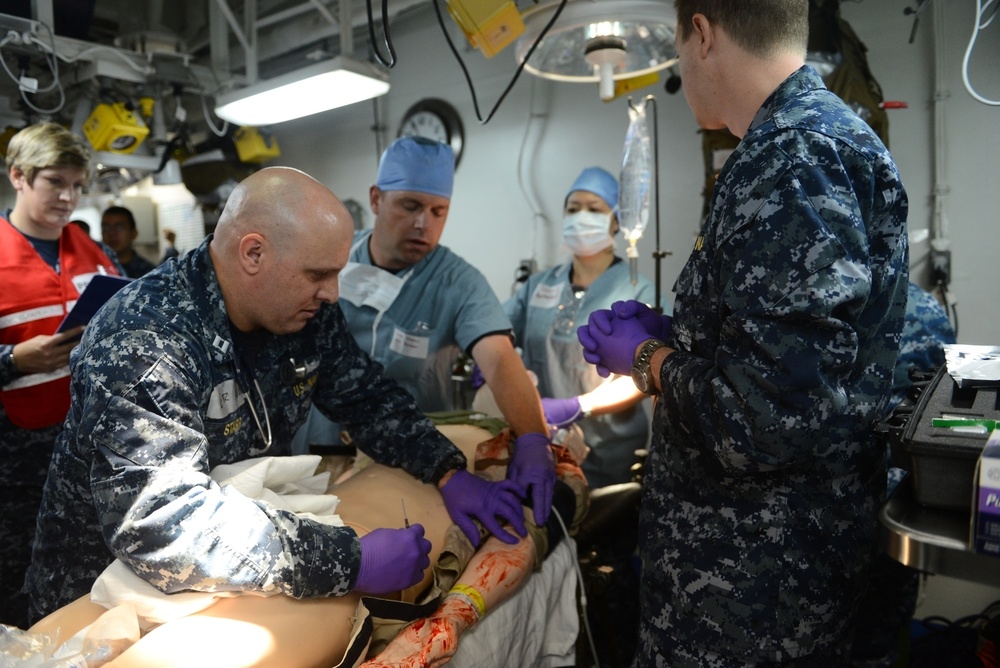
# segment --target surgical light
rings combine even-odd
[[[258,82],[244,88],[218,95],[215,112],[220,118],[241,126],[261,126],[279,123],[373,98],[387,93],[389,89],[388,75],[374,65],[342,56],[337,57],[276,77]]]
[[[633,79],[648,77],[676,63],[675,35],[676,13],[670,0],[569,0],[560,16],[525,64],[525,69],[536,76],[563,82],[600,83],[601,99],[611,99],[616,86]],[[560,2],[552,2],[528,10],[523,15],[525,31],[515,44],[515,56],[519,62],[524,60],[526,54],[556,10]]]

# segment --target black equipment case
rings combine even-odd
[[[880,424],[878,430],[887,436],[894,465],[908,471],[912,477],[914,500],[919,504],[930,507],[969,510],[972,506],[975,487],[974,477],[978,460],[990,433],[969,433],[932,425],[932,419],[951,416],[966,419],[1000,420],[998,387],[959,387],[943,365],[935,372],[910,374],[913,383],[908,400],[900,404],[887,419]]]

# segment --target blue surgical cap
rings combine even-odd
[[[395,140],[384,152],[381,158],[375,185],[383,191],[402,190],[426,193],[451,199],[453,188],[455,161],[452,149],[443,143],[420,137],[402,137]]]
[[[567,193],[566,201],[570,194],[576,191],[587,191],[595,194],[605,201],[613,209],[617,208],[619,192],[617,180],[607,171],[598,167],[588,167],[582,171]]]

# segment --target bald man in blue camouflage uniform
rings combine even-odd
[[[383,368],[358,349],[336,304],[338,273],[346,263],[353,227],[349,213],[329,190],[297,169],[269,168],[250,176],[233,191],[213,236],[176,262],[122,290],[93,318],[72,360],[72,402],[65,430],[58,438],[44,494],[27,586],[34,620],[87,593],[97,576],[116,557],[161,591],[244,591],[285,594],[297,598],[336,596],[355,590],[371,592],[398,590],[424,568],[429,546],[418,524],[399,530],[377,529],[359,539],[353,529],[326,525],[220,488],[208,475],[213,467],[259,456],[290,454],[290,441],[314,402],[335,419],[349,425],[368,454],[383,464],[402,467],[424,482],[439,484],[451,517],[465,512],[487,525],[500,516],[523,534],[520,504],[509,482],[489,483],[464,471],[466,459],[417,409],[411,396],[381,373]],[[492,503],[495,499],[512,505],[511,513]],[[461,499],[450,498],[458,482]]]
[[[877,512],[885,486],[885,452],[871,428],[887,411],[907,292],[906,194],[890,155],[871,129],[842,103],[803,62],[808,32],[805,0],[678,0],[678,47],[684,92],[701,128],[727,127],[742,140],[722,171],[713,194],[711,209],[691,256],[677,280],[671,330],[665,331],[663,318],[632,301],[595,313],[579,334],[589,360],[607,372],[627,372],[657,395],[640,522],[641,624],[634,667],[717,668],[782,665],[818,667],[847,666],[853,621],[877,546]]]

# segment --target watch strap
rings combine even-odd
[[[657,339],[651,339],[643,343],[635,360],[632,367],[633,374],[633,379],[636,383],[639,390],[648,393],[653,393],[655,385],[652,381],[650,369],[650,363],[653,356],[657,350],[666,346],[665,343]]]

